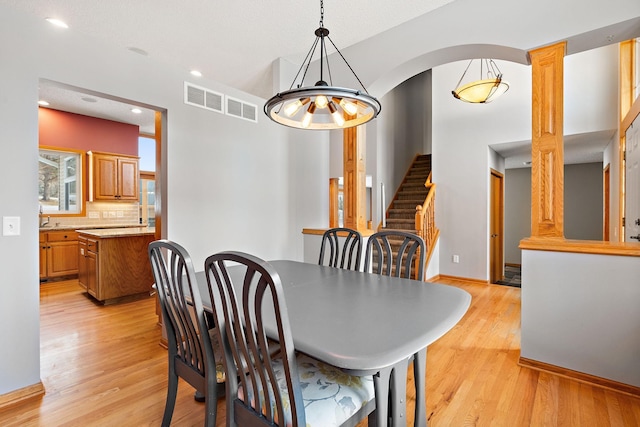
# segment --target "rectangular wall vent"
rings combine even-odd
[[[257,123],[257,106],[228,96],[226,98],[226,114],[232,116]]]
[[[215,91],[194,85],[185,81],[184,84],[184,100],[185,104],[194,106],[222,113],[224,113],[223,106],[223,101],[224,95]]]

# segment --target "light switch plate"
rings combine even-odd
[[[3,236],[16,236],[20,235],[20,217],[6,217],[6,215],[3,219]]]

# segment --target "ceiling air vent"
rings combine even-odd
[[[202,87],[197,86],[187,82],[184,82],[184,103],[190,105],[222,113],[224,113],[223,106],[223,101],[224,95]]]
[[[226,114],[232,116],[254,122],[257,122],[257,106],[253,104],[250,104],[234,98],[227,96],[226,99]]]

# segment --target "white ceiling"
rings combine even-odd
[[[208,78],[265,98],[271,97],[271,63],[278,58],[298,58],[307,52],[315,38],[314,31],[319,26],[320,1],[272,0],[266,1],[158,0],[148,1],[112,0],[0,0],[2,4],[45,18],[54,17],[67,22],[69,30],[85,34],[113,46],[141,49],[157,60],[185,69],[198,69]],[[377,0],[325,0],[324,26],[331,31],[331,37],[340,49],[357,43],[448,3],[453,0],[407,0],[399,1]]]
[[[205,77],[264,98],[270,98],[273,84],[272,62],[280,57],[299,64],[315,38],[313,32],[319,26],[320,9],[318,1],[271,0],[267,1],[157,0],[0,0],[2,4],[42,18],[55,17],[69,23],[69,31],[76,31],[101,43],[139,51],[168,66],[185,70],[198,69]],[[455,0],[405,0],[399,1],[377,0],[325,0],[324,24],[331,32],[332,39],[341,50],[404,24],[450,3],[455,4]],[[49,82],[42,82],[40,88],[41,99],[52,101],[52,108],[138,125],[145,132],[153,133],[154,110],[142,108],[143,114],[134,116],[130,111],[133,105]],[[579,51],[603,45],[604,34],[627,35],[638,32],[640,19],[631,20],[613,27],[569,37],[568,51]],[[572,136],[566,143],[579,139],[582,150],[574,156],[579,161],[602,161],[603,141],[609,141],[612,135],[607,132]],[[531,146],[527,140],[492,147],[507,158],[507,167],[517,167],[525,161]],[[571,149],[565,149],[565,158],[569,163],[574,155]],[[508,13],[518,13],[515,8]]]

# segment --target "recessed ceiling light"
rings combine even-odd
[[[523,164],[529,166],[533,163],[530,161],[524,161]]]
[[[138,108],[135,108],[131,109],[131,112],[135,114],[141,114],[142,112],[142,110]]]
[[[129,50],[135,53],[139,54],[143,56],[148,56],[148,52],[140,48],[134,47],[128,47],[128,51]]]
[[[38,104],[42,106],[48,106],[50,105],[49,102],[48,102],[44,100],[40,100],[39,102],[38,100]]]
[[[202,73],[200,71],[196,70],[192,70],[191,69],[190,74],[197,77],[201,77],[202,75]]]
[[[80,99],[86,102],[92,103],[96,103],[97,101],[97,99],[89,97],[83,97]]]
[[[56,26],[67,29],[68,28],[69,28],[67,24],[63,21],[56,18],[46,18],[46,21]]]

